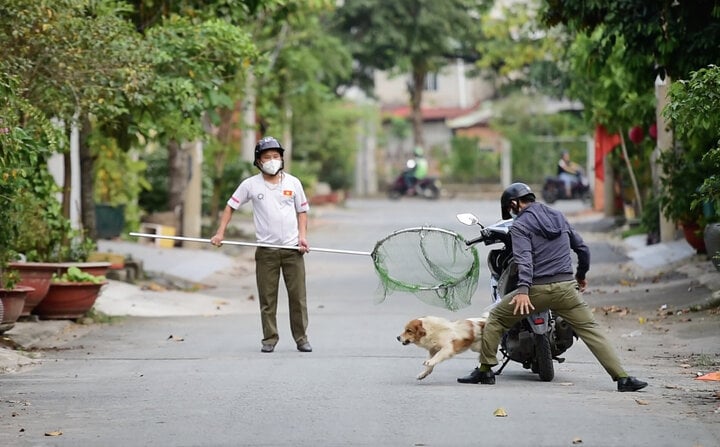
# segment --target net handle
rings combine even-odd
[[[130,236],[147,238],[194,242],[205,243],[211,243],[210,239],[176,236],[170,236],[144,233],[130,232]],[[222,244],[271,248],[299,250],[302,247],[260,243],[246,242],[227,240],[223,240]],[[344,254],[372,256],[370,252],[321,248],[310,247],[310,251]]]

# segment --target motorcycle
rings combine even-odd
[[[439,198],[441,191],[441,183],[438,178],[429,176],[417,181],[413,188],[408,188],[405,179],[408,171],[404,171],[393,182],[388,189],[388,197],[391,199],[396,200],[404,196],[411,196],[420,197],[433,200]]]
[[[543,185],[541,194],[543,199],[546,203],[551,204],[558,200],[564,200],[579,199],[585,202],[591,200],[591,192],[588,180],[583,171],[579,170],[574,181],[571,184],[571,194],[568,198],[564,180],[556,176],[550,176],[546,177]]]
[[[550,310],[545,310],[530,315],[520,320],[503,335],[499,349],[504,358],[504,362],[495,374],[499,375],[511,360],[522,364],[523,368],[528,369],[537,374],[541,381],[551,382],[554,377],[553,359],[562,364],[566,359],[558,357],[570,348],[577,337],[570,325]],[[517,267],[513,259],[510,232],[513,220],[502,220],[485,228],[472,213],[457,214],[457,220],[466,225],[478,225],[482,228],[480,236],[465,242],[469,246],[482,242],[487,246],[498,244],[504,244],[500,247],[489,250],[487,262],[490,273],[490,295],[494,306],[506,295],[516,289],[518,280]]]

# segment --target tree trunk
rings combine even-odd
[[[85,235],[93,240],[97,239],[94,196],[94,178],[93,174],[94,160],[88,140],[91,130],[91,125],[87,114],[82,114],[79,137],[80,177],[80,182],[81,220]]]
[[[622,130],[620,130],[619,134],[621,138],[621,147],[623,155],[628,171],[636,198],[638,215],[642,216],[643,212],[643,208],[642,199],[631,162],[629,158],[624,137]]]
[[[176,229],[176,234],[182,234],[182,218],[185,188],[186,189],[189,176],[188,166],[188,157],[177,140],[171,139],[168,143],[168,170],[169,174],[168,195],[168,209],[174,213],[174,226]]]
[[[410,87],[410,98],[412,113],[412,122],[414,141],[415,146],[419,146],[424,148],[425,145],[423,132],[422,101],[423,92],[427,71],[424,67],[414,65],[412,73],[412,84]]]
[[[244,160],[249,161],[254,161],[254,148],[257,141],[256,134],[256,88],[256,80],[252,70],[248,70],[245,87],[243,103],[242,104],[243,115],[242,124],[242,138],[241,153]]]
[[[292,108],[288,96],[283,93],[282,102],[283,121],[282,124],[282,143],[281,143],[285,150],[284,157],[284,169],[289,172],[292,170],[293,147],[292,136]]]
[[[223,198],[220,196],[223,180],[224,166],[229,156],[238,154],[233,149],[237,147],[235,143],[239,138],[237,131],[237,126],[239,117],[242,113],[243,101],[236,101],[234,109],[223,108],[219,110],[220,120],[220,124],[217,130],[216,137],[221,147],[216,150],[213,156],[212,190],[211,194],[210,205],[211,227],[215,228],[219,225],[220,203]]]
[[[70,212],[71,200],[72,172],[72,158],[71,153],[72,149],[68,147],[66,151],[63,154],[63,174],[62,197],[62,214],[64,218],[69,220],[71,216]],[[69,136],[67,141],[70,141]]]

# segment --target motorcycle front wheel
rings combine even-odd
[[[549,334],[534,334],[535,352],[535,357],[532,363],[532,371],[538,374],[541,381],[548,382],[553,380],[554,376],[554,369]]]

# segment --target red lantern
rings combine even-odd
[[[657,138],[657,125],[656,123],[652,123],[649,127],[648,132],[649,136],[654,140],[658,139]]]
[[[640,144],[642,141],[644,137],[644,132],[641,126],[635,126],[630,129],[628,134],[629,138],[632,142],[636,144]]]

